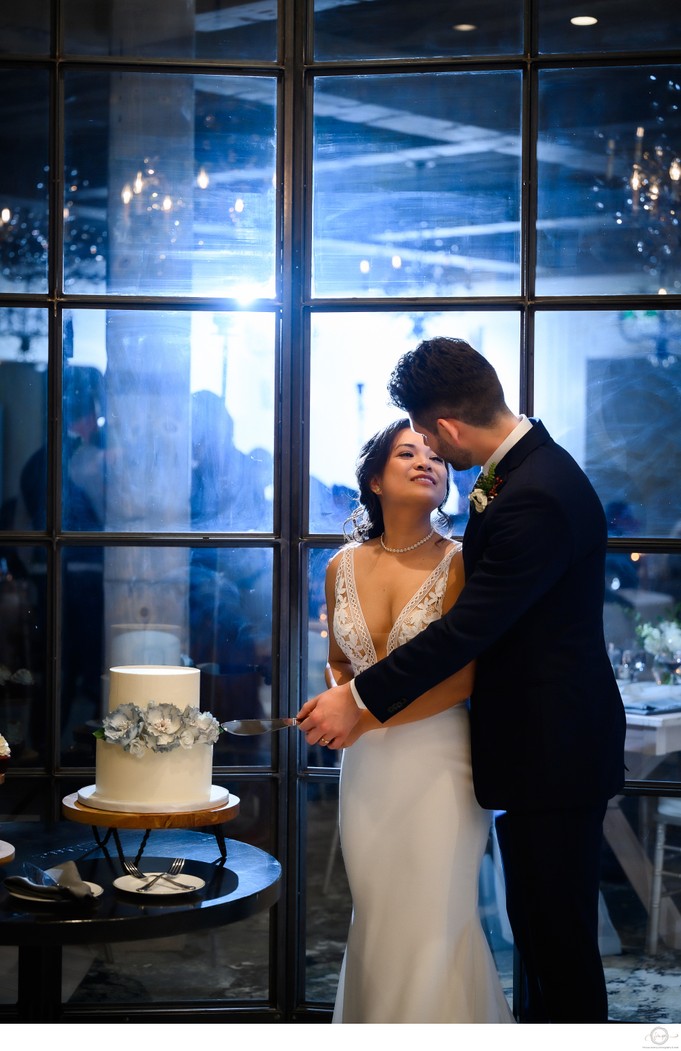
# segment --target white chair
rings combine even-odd
[[[658,944],[661,902],[663,898],[670,898],[681,892],[681,866],[674,869],[664,867],[668,857],[670,863],[673,856],[681,856],[681,846],[672,845],[666,842],[668,825],[681,827],[681,799],[660,798],[654,818],[655,828],[655,843],[653,863],[653,873],[650,899],[646,946],[646,953],[656,954]],[[675,890],[667,889],[672,881],[679,883]],[[663,877],[667,877],[667,884],[663,889]]]

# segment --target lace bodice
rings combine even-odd
[[[358,597],[354,572],[354,555],[356,545],[345,548],[339,562],[335,585],[335,606],[333,628],[336,641],[351,665],[355,676],[377,662],[376,651],[367,627]],[[440,562],[400,612],[390,632],[387,643],[387,653],[391,652],[423,630],[429,623],[441,616],[450,562],[455,552],[460,549],[460,545],[451,544]]]

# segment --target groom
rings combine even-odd
[[[470,518],[462,541],[467,584],[450,612],[348,684],[331,689],[308,701],[298,714],[308,741],[340,748],[365,705],[382,723],[473,659],[478,663],[470,706],[473,778],[480,806],[498,811],[497,831],[504,867],[509,918],[526,977],[522,1021],[565,1023],[607,1022],[607,998],[597,936],[602,825],[607,802],[623,786],[625,716],[605,646],[602,627],[607,529],[602,505],[587,478],[569,454],[552,440],[541,422],[513,415],[492,365],[464,341],[442,337],[423,342],[400,360],[388,384],[393,403],[409,413],[414,428],[457,471],[485,465],[471,496]]]

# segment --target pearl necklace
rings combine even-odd
[[[400,548],[396,548],[388,547],[384,542],[384,532],[380,538],[381,547],[387,552],[392,553],[405,553],[414,550],[427,542],[434,535],[435,529],[431,528],[430,532],[424,537],[416,543],[406,547]]]

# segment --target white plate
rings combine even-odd
[[[181,895],[191,893],[204,887],[206,883],[202,878],[183,872],[174,878],[180,882],[189,886],[189,889],[183,889],[170,883],[163,878],[159,879],[153,887],[147,891],[143,890],[145,885],[136,877],[129,875],[121,876],[114,880],[113,884],[117,889],[147,897],[159,895]],[[158,874],[154,872],[144,873],[150,878]]]
[[[82,899],[74,895],[62,898],[52,898],[33,894],[28,890],[19,889],[19,888],[6,887],[7,892],[14,897],[29,901],[36,902],[43,904],[61,904],[66,902],[71,903],[83,900],[90,900],[86,897]],[[103,888],[95,883],[87,881],[82,881],[90,888],[93,897],[99,897],[103,892]]]

